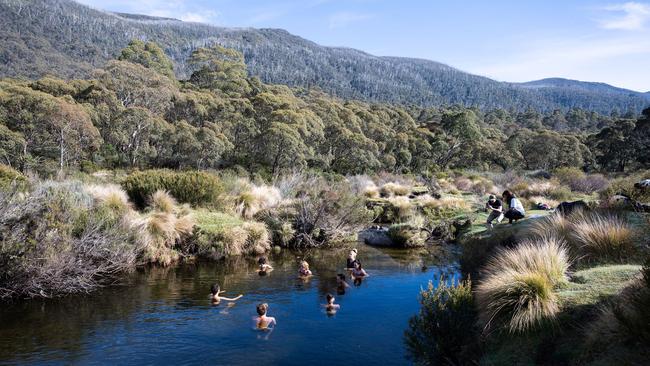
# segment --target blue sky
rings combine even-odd
[[[231,27],[280,28],[323,45],[353,47],[376,55],[414,57],[439,61],[466,71],[504,81],[526,81],[549,77],[562,77],[581,80],[606,82],[613,85],[641,91],[650,91],[650,1],[627,2],[623,1],[535,0],[516,1],[386,0],[176,0],[79,0],[84,3],[100,9],[170,17]]]

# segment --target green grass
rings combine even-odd
[[[624,264],[626,265],[605,265],[582,270],[578,271],[572,275],[572,279],[567,286],[559,291],[558,295],[562,306],[568,308],[577,306],[594,305],[605,299],[618,293],[624,287],[629,283],[627,282],[640,274],[641,265]]]
[[[203,210],[194,210],[193,214],[196,220],[196,226],[200,229],[207,233],[215,233],[222,232],[224,229],[243,225],[244,221],[237,216],[226,213]]]

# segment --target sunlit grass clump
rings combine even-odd
[[[622,217],[614,215],[591,214],[573,223],[571,234],[577,246],[588,256],[592,258],[619,260],[627,257],[635,251],[635,239],[634,230]]]
[[[622,216],[609,213],[585,212],[575,212],[570,215],[554,214],[535,223],[531,230],[534,235],[541,238],[551,237],[562,238],[569,244],[573,254],[580,259],[614,261],[620,261],[633,255],[636,251],[635,242],[637,238],[635,230]]]
[[[548,238],[544,240],[522,242],[515,248],[501,251],[489,261],[485,268],[482,282],[477,286],[476,293],[481,320],[486,324],[486,328],[494,326],[501,327],[512,333],[519,333],[527,331],[555,317],[559,310],[558,300],[554,288],[559,286],[566,282],[569,265],[568,255],[563,242],[552,238]]]
[[[253,185],[247,190],[240,193],[236,199],[236,212],[242,217],[246,219],[252,219],[258,212],[276,206],[282,202],[282,196],[280,190],[273,186],[264,185],[258,186]]]
[[[400,196],[407,196],[411,191],[411,187],[409,186],[394,182],[388,182],[381,186],[380,190],[380,194],[385,197]]]

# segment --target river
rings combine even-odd
[[[88,295],[78,295],[57,299],[22,301],[0,306],[0,364],[108,364],[131,365],[154,364],[269,365],[390,365],[409,364],[402,337],[409,320],[419,310],[418,293],[430,281],[437,282],[441,274],[457,277],[458,269],[454,254],[443,250],[432,253],[374,248],[358,244],[359,257],[370,276],[357,286],[348,279],[350,286],[344,294],[336,294],[336,273],[342,273],[348,248],[311,250],[300,252],[284,251],[269,256],[275,270],[263,278],[256,273],[256,258],[237,258],[219,262],[188,264],[167,268],[148,268],[130,275],[123,284],[106,288]],[[269,303],[269,315],[276,317],[278,324],[271,333],[251,329],[256,305],[261,302]],[[229,296],[245,295],[232,306],[226,304],[212,305],[209,299],[209,287],[217,280]],[[307,283],[297,278],[298,262],[304,258],[309,262],[314,275]],[[333,293],[341,308],[334,316],[327,315],[322,306],[327,293]]]

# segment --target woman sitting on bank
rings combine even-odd
[[[525,217],[525,211],[523,206],[520,200],[513,193],[508,190],[505,190],[502,195],[503,199],[508,205],[509,209],[504,213],[504,217],[508,219],[510,224],[516,221]]]

